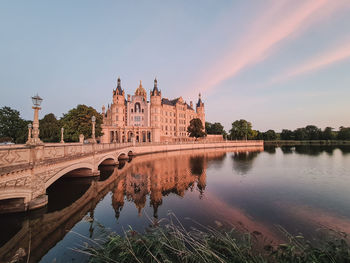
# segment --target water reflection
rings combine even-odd
[[[350,152],[350,145],[343,145],[338,147],[341,151],[343,154],[349,154]]]
[[[163,197],[170,194],[174,194],[183,197],[187,190],[197,190],[200,198],[202,196],[206,186],[206,170],[210,162],[214,161],[216,165],[226,157],[226,152],[212,152],[214,153],[199,154],[195,155],[191,154],[167,154],[159,155],[156,162],[149,160],[143,161],[132,167],[125,172],[113,191],[112,201],[112,205],[115,211],[115,216],[118,219],[123,208],[125,200],[133,202],[138,212],[139,216],[142,214],[142,210],[145,208],[148,194],[150,197],[150,201],[149,205],[153,208],[153,214],[154,218],[158,218],[158,208],[162,203]],[[188,163],[188,166],[183,164]]]
[[[276,147],[274,146],[264,146],[264,151],[270,154],[275,154],[276,152]]]
[[[295,147],[293,146],[282,146],[280,147],[283,153],[286,154],[292,154],[295,149]]]
[[[233,168],[238,174],[243,175],[247,174],[249,170],[253,167],[253,162],[260,152],[261,151],[245,151],[241,152],[235,152],[232,154]]]
[[[305,155],[318,156],[322,154],[322,153],[326,153],[329,155],[333,155],[334,151],[338,149],[345,155],[350,153],[350,145],[342,145],[338,146],[332,145],[300,145],[292,146],[286,145],[284,146],[280,146],[281,151],[285,154],[289,154],[294,153]],[[277,146],[265,146],[264,151],[272,154],[276,153]]]

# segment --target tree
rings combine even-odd
[[[236,121],[232,123],[232,128],[230,131],[230,138],[233,139],[241,139],[248,138],[250,139],[254,137],[254,135],[252,129],[252,124],[249,122],[243,119],[239,120],[236,120]]]
[[[335,128],[330,127],[326,127],[322,132],[322,139],[325,140],[331,140],[335,139],[336,136],[333,130]]]
[[[294,133],[295,140],[306,140],[308,139],[307,136],[305,129],[306,128],[299,128],[295,130]]]
[[[45,115],[43,119],[41,119],[39,123],[40,127],[40,137],[43,142],[59,142],[60,140],[60,124],[53,113],[52,113]]]
[[[293,140],[295,139],[294,132],[290,130],[286,129],[283,129],[280,136],[282,140]]]
[[[25,143],[27,136],[28,129],[27,126],[29,122],[24,120],[20,117],[20,115],[19,111],[18,111],[6,106],[5,106],[0,109],[0,138],[5,138],[3,137],[11,138],[12,142],[19,143]]]
[[[102,132],[101,126],[103,119],[101,114],[96,111],[93,107],[89,107],[85,105],[78,105],[76,108],[72,109],[66,114],[64,114],[60,121],[65,130],[64,129],[65,135],[65,140],[73,142],[75,141],[79,141],[79,134],[83,134],[85,138],[90,138],[92,134],[92,122],[91,117],[94,116],[96,117],[96,128],[95,133],[96,137],[101,136]]]
[[[253,130],[256,135],[254,137],[255,140],[264,140],[263,133],[258,130]]]
[[[204,137],[205,135],[204,128],[202,122],[199,118],[195,118],[190,121],[190,125],[188,126],[187,131],[190,135],[188,136],[192,137],[195,137],[196,139],[200,137]]]
[[[205,129],[207,134],[210,134],[223,135],[225,138],[227,134],[222,124],[217,122],[213,123],[213,124],[209,122],[205,122]]]
[[[341,126],[339,129],[339,130],[337,138],[339,140],[350,140],[350,127],[345,127]]]
[[[270,140],[268,141],[275,140],[277,139],[277,136],[274,130],[269,130],[263,133],[263,139],[266,140]]]
[[[321,136],[321,128],[320,130],[317,126],[313,125],[309,125],[305,127],[306,136],[307,140],[319,140]]]

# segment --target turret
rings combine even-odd
[[[102,113],[104,117],[105,114],[105,106],[103,104],[102,109]]]
[[[112,113],[112,125],[115,125],[120,127],[124,126],[125,122],[125,93],[123,89],[121,87],[121,81],[119,77],[118,76],[117,82],[117,86],[115,90],[113,90],[113,103],[111,107]]]
[[[196,105],[196,110],[198,118],[201,119],[203,126],[204,128],[205,124],[205,118],[204,103],[203,103],[201,98],[201,94],[199,92],[199,96],[198,101]]]
[[[154,87],[152,91],[150,93],[151,121],[151,126],[154,127],[160,128],[161,126],[161,92],[158,88],[158,85],[157,80],[155,77],[154,83]]]
[[[135,96],[139,96],[143,97],[144,101],[147,101],[147,95],[145,90],[142,85],[142,81],[140,79],[140,83],[139,86],[136,90],[135,92]]]

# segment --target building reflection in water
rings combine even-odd
[[[125,201],[133,202],[140,216],[143,209],[146,205],[148,194],[150,198],[150,206],[153,207],[153,218],[158,219],[158,209],[162,204],[163,197],[173,193],[183,198],[187,190],[193,191],[197,190],[200,198],[202,197],[206,186],[206,170],[209,164],[214,163],[218,166],[225,158],[227,152],[215,152],[193,153],[191,152],[186,154],[172,153],[155,155],[158,157],[152,160],[147,159],[132,166],[122,175],[121,179],[113,190],[112,201],[112,205],[115,211],[115,215],[118,220]]]

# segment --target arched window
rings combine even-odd
[[[136,113],[139,112],[140,112],[141,108],[140,103],[136,102],[138,103],[135,103],[134,109]]]

